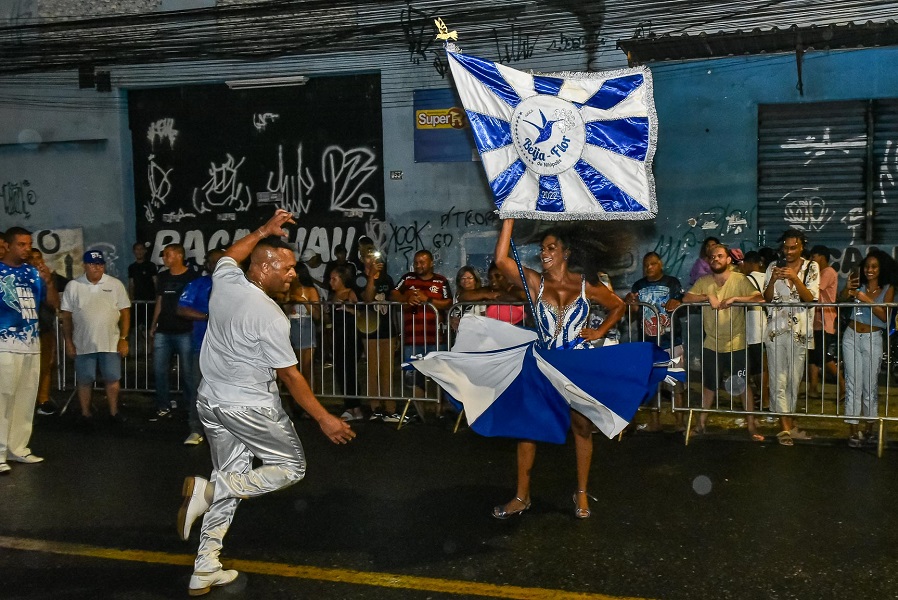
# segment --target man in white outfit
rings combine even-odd
[[[305,459],[301,442],[282,407],[274,373],[282,381],[298,404],[318,422],[324,434],[335,443],[345,443],[356,436],[347,423],[325,411],[296,367],[297,361],[290,342],[288,318],[269,295],[286,292],[295,276],[293,250],[278,238],[287,234],[281,227],[292,220],[290,212],[279,209],[265,225],[234,243],[220,260],[214,271],[207,332],[200,355],[202,377],[196,406],[212,452],[213,470],[209,481],[199,477],[186,477],[183,490],[184,500],[178,516],[178,533],[186,541],[193,522],[203,514],[200,543],[188,591],[192,597],[208,593],[211,587],[229,584],[238,576],[235,570],[223,570],[219,558],[222,543],[239,501],[282,489],[299,481],[305,475]],[[238,264],[248,257],[252,260],[245,276]],[[251,468],[254,456],[263,462],[259,468]]]

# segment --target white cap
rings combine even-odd
[[[302,253],[299,259],[303,263],[310,261],[313,257],[319,254],[310,248],[306,248]]]

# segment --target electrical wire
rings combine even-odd
[[[450,6],[438,1],[405,2],[329,0],[270,0],[168,12],[140,12],[98,15],[61,14],[21,20],[0,29],[0,109],[6,106],[90,111],[122,107],[123,96],[76,89],[78,67],[111,72],[113,87],[126,89],[221,82],[228,78],[302,73],[347,74],[363,71],[381,71],[383,108],[410,106],[412,89],[451,87],[444,70],[446,65],[441,43],[434,40],[433,17],[439,16],[460,35],[459,44],[468,52],[534,71],[572,70],[570,64],[582,64],[584,55],[591,54],[589,68],[599,70],[624,66],[625,58],[612,41],[640,35],[696,35],[713,26],[727,31],[865,21],[883,21],[897,14],[898,2],[873,2],[869,0],[758,0],[736,3],[713,0],[679,0],[602,2],[575,0],[475,0]]]

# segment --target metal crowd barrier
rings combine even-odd
[[[303,304],[303,311],[295,305],[284,306],[291,324],[291,340],[297,353],[298,365],[316,396],[353,401],[403,402],[399,423],[400,428],[412,405],[423,420],[424,412],[419,402],[441,402],[441,393],[436,384],[416,371],[401,370],[401,364],[413,354],[434,350],[449,350],[454,342],[456,319],[469,310],[485,315],[494,310],[501,319],[503,311],[524,314],[523,326],[534,326],[524,303],[472,302],[456,303],[448,311],[439,311],[431,303],[416,307],[397,302],[347,303],[320,302]],[[123,360],[122,391],[154,393],[152,343],[146,334],[152,317],[153,303],[137,302],[133,308],[131,354]],[[641,309],[648,311],[657,319],[658,313],[653,305],[637,303],[629,306],[621,322],[611,330],[606,339],[617,342],[650,340],[659,344],[661,332],[650,334],[643,330]],[[61,367],[60,389],[74,389],[75,383],[74,370],[62,352],[59,363]],[[180,392],[180,358],[176,354],[170,372],[169,383],[171,391]],[[590,311],[591,326],[596,326],[604,316],[604,308],[592,304]],[[660,389],[655,401],[644,409],[660,411]],[[406,319],[420,323],[405,335],[404,326]]]
[[[316,396],[363,401],[404,402],[400,427],[412,404],[424,418],[420,402],[441,402],[441,396],[436,384],[414,371],[402,371],[400,366],[413,350],[449,350],[454,340],[453,320],[468,310],[486,313],[490,306],[524,307],[524,303],[458,303],[443,312],[428,304],[417,307],[394,302],[348,303],[317,302],[316,318],[290,318],[295,346],[314,345],[313,352],[297,350],[299,365]],[[672,406],[673,411],[687,411],[689,420],[686,439],[688,445],[694,414],[704,412],[745,418],[749,416],[777,417],[782,416],[856,420],[879,424],[878,453],[884,448],[885,423],[898,421],[898,412],[891,403],[893,377],[898,376],[898,361],[892,347],[898,344],[893,328],[885,333],[879,374],[876,383],[879,399],[876,414],[847,415],[839,381],[833,382],[824,362],[820,375],[820,396],[812,395],[806,384],[800,388],[794,412],[769,411],[769,389],[762,381],[754,383],[759,411],[746,408],[739,399],[743,387],[750,390],[753,382],[733,370],[734,362],[722,365],[706,364],[701,350],[704,342],[700,311],[712,309],[706,304],[683,304],[672,313],[670,331],[653,334],[642,327],[644,309],[657,320],[659,312],[651,305],[639,303],[630,306],[621,322],[613,329],[620,342],[648,340],[661,344],[664,335],[669,348],[676,348],[682,341],[684,366],[687,373],[684,406]],[[153,302],[135,302],[132,308],[131,353],[123,360],[122,391],[151,393],[155,391],[151,340],[146,333],[152,317]],[[844,321],[859,305],[854,303],[809,303],[790,306],[835,311],[843,324],[831,334],[823,333],[822,343],[838,366],[840,380],[847,360],[857,361],[859,357],[843,355]],[[57,326],[57,390],[74,391],[76,383],[73,363],[65,355],[61,327]],[[763,377],[770,359],[763,342],[760,354],[748,354],[747,370]],[[713,391],[711,406],[702,406],[702,380],[708,369],[715,369],[714,379],[723,383]],[[731,309],[747,315],[753,310],[766,326],[767,310],[775,307],[771,303],[734,304]],[[170,371],[169,383],[171,391],[179,392],[179,359],[176,355]],[[420,327],[404,336],[403,325],[406,319],[420,319]],[[800,377],[807,382],[810,372],[810,361],[804,356]],[[661,411],[661,389],[652,404],[645,410]],[[873,336],[866,336],[867,356],[877,349]],[[799,359],[799,346],[790,347],[789,364]],[[881,305],[889,310],[892,324],[898,304]],[[813,331],[812,315],[804,313],[807,331]],[[528,310],[520,308],[525,315],[523,325],[533,327]],[[591,315],[601,313],[601,306],[592,306]],[[714,327],[722,327],[716,310]]]
[[[425,417],[421,402],[441,402],[439,390],[434,382],[413,370],[402,370],[401,364],[411,356],[435,350],[446,350],[446,314],[428,303],[418,306],[395,302],[347,303],[321,302],[316,305],[318,314],[311,314],[312,305],[306,304],[305,315],[291,315],[291,336],[303,349],[297,351],[300,369],[316,396],[343,398],[348,409],[359,401],[404,402],[398,426],[404,424],[410,406],[414,405],[421,420]],[[406,329],[406,323],[415,324]]]
[[[698,304],[683,304],[673,312],[671,336],[683,338],[687,371],[685,406],[673,409],[688,412],[687,445],[691,434],[693,415],[704,412],[743,418],[754,417],[806,417],[875,423],[878,427],[877,453],[881,457],[885,441],[885,422],[898,422],[898,412],[891,404],[893,378],[898,372],[892,347],[896,340],[894,325],[897,304],[819,303],[734,303],[729,310],[740,312],[743,320],[753,314],[761,321],[746,325],[745,330],[735,331],[733,318],[721,318],[721,311],[713,310],[707,302]],[[887,310],[886,329],[878,334],[884,338],[880,353],[876,335],[866,335],[850,356],[843,349],[846,328],[856,310],[868,311],[874,307],[883,307]],[[861,414],[847,414],[844,389],[845,367],[852,373],[868,359],[878,371],[874,382],[871,374],[867,382],[848,380],[850,388],[864,384],[878,393],[877,407],[864,406]],[[759,350],[747,351],[745,362],[737,361],[735,353],[721,351],[722,359],[708,365],[703,349],[707,333],[724,334],[728,337],[742,336],[743,342],[734,349],[746,348],[745,337],[754,324],[754,339],[761,339]],[[813,342],[814,311],[834,311],[835,332],[820,334],[823,356],[819,374],[819,395],[812,394],[809,386],[811,367],[809,352],[820,351],[806,346]],[[792,376],[796,401],[794,411],[775,411],[770,405],[769,376],[772,364],[775,372],[791,366],[798,377]],[[784,327],[771,328],[767,314],[782,308],[782,315],[794,325],[801,324],[810,339],[784,343],[795,335]],[[710,403],[701,401],[705,380],[717,382]],[[701,311],[710,311],[709,332],[704,330]],[[834,383],[827,366],[830,362],[837,370]]]
[[[413,353],[446,349],[446,314],[429,303],[418,307],[396,302],[348,303],[320,302],[305,304],[306,310],[299,311],[289,304],[286,311],[291,324],[291,340],[297,353],[298,365],[316,396],[352,400],[404,401],[400,426],[413,402],[440,402],[439,390],[433,382],[414,371],[402,371],[399,365]],[[130,352],[122,361],[121,391],[153,393],[155,388],[152,342],[147,332],[152,319],[153,302],[134,302],[133,311]],[[63,409],[67,408],[77,384],[73,362],[65,356],[61,324],[57,321],[57,387],[60,391],[73,390]],[[169,371],[169,390],[180,393],[180,356],[175,355]],[[403,326],[407,318],[420,324],[405,335]],[[415,404],[420,417],[424,418],[422,406]]]

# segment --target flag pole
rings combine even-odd
[[[528,303],[532,315],[535,321],[538,318],[532,298],[530,294],[526,278],[513,237],[510,241],[513,256],[518,268],[523,287]],[[545,347],[545,342],[542,331],[537,322],[536,330],[539,338],[540,346]]]

